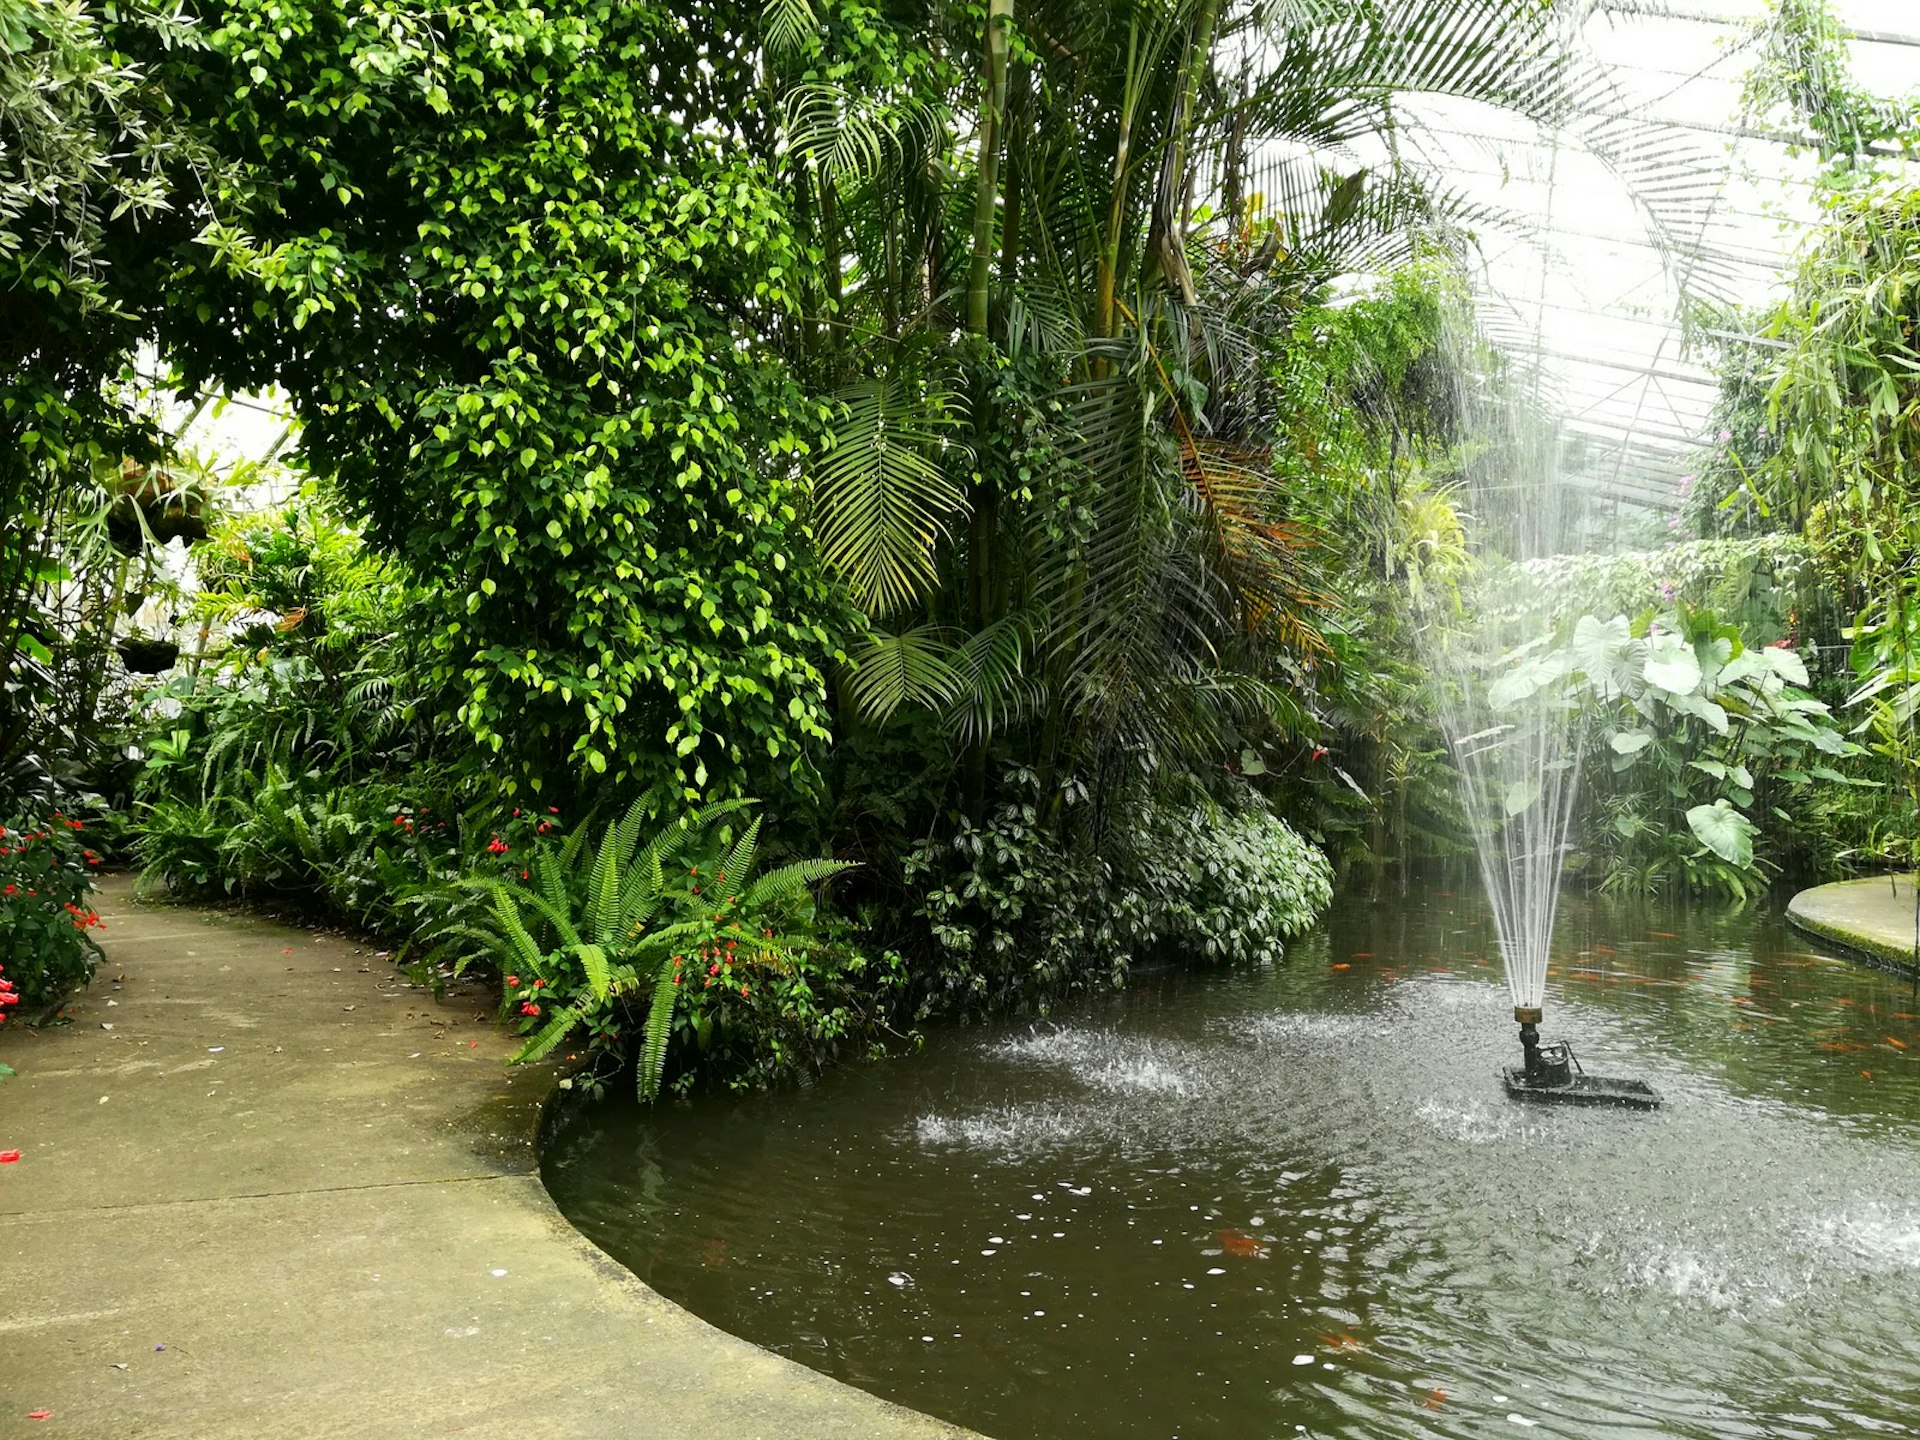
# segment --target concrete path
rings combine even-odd
[[[0,1028],[0,1057],[21,1073],[0,1085],[0,1149],[23,1153],[0,1169],[0,1437],[249,1437],[639,1437],[643,1440],[927,1440],[964,1433],[891,1406],[718,1331],[662,1299],[581,1237],[554,1210],[538,1178],[531,1136],[549,1075],[503,1069],[511,1040],[491,1025],[491,1002],[477,989],[438,1002],[350,943],[245,918],[135,905],[126,881],[110,881],[100,899],[108,958],[65,1029]]]
[[[1881,877],[1823,885],[1798,893],[1789,904],[1787,913],[1791,922],[1810,933],[1862,953],[1877,962],[1910,973],[1915,963],[1916,901],[1913,877]]]

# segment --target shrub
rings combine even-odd
[[[1134,960],[1151,957],[1243,963],[1278,960],[1288,939],[1307,928],[1332,897],[1332,869],[1327,859],[1247,788],[1226,809],[1199,796],[1177,802],[1138,798],[1102,853],[1077,853],[1056,843],[1040,825],[1038,806],[1029,799],[1005,805],[977,825],[961,819],[949,840],[922,842],[906,860],[905,879],[924,888],[920,914],[928,923],[937,968],[922,978],[922,1016],[940,1009],[1043,1007],[1058,992],[1101,981],[1118,986]]]
[[[85,823],[56,811],[42,821],[0,825],[0,955],[4,956],[9,991],[0,1006],[24,1005],[35,1008],[54,1005],[89,980],[101,953],[92,933],[103,924],[88,902],[92,871],[99,856],[79,838]]]
[[[1282,958],[1284,942],[1307,929],[1332,898],[1332,867],[1323,853],[1253,798],[1236,812],[1196,803],[1147,809],[1136,821],[1129,845],[1133,858],[1123,881],[1140,916],[1145,946],[1174,956],[1237,963],[1272,962]]]
[[[717,1026],[731,1023],[714,997],[749,999],[767,977],[795,972],[795,956],[818,944],[810,885],[847,867],[831,860],[806,860],[758,874],[760,820],[736,829],[747,804],[730,802],[686,813],[642,840],[650,799],[642,797],[594,843],[584,829],[562,843],[537,846],[520,881],[475,877],[458,887],[487,901],[485,914],[442,924],[445,946],[459,961],[485,955],[505,972],[504,1006],[530,1035],[513,1063],[538,1061],[579,1032],[589,1050],[620,1053],[637,1044],[637,1087],[642,1100],[657,1096],[675,1033],[705,1048]]]

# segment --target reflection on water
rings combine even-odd
[[[803,1093],[640,1113],[615,1105],[589,1112],[549,1153],[548,1184],[577,1225],[656,1287],[717,1324],[881,1395],[1012,1440],[1248,1440],[1262,1436],[1423,1437],[1847,1437],[1920,1434],[1920,1008],[1911,983],[1819,955],[1774,920],[1569,904],[1560,932],[1545,1033],[1572,1039],[1590,1069],[1651,1079],[1668,1101],[1656,1114],[1521,1107],[1504,1099],[1493,1073],[1518,1053],[1485,916],[1469,900],[1439,892],[1404,904],[1345,900],[1282,967],[1256,973],[1142,975],[1130,993],[1043,1024],[945,1033],[918,1056],[834,1075]]]

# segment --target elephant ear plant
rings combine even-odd
[[[520,882],[475,877],[462,883],[480,904],[440,932],[443,942],[492,959],[504,974],[507,1004],[520,1014],[529,1037],[511,1062],[539,1061],[580,1029],[593,1049],[618,1050],[640,1026],[636,1084],[642,1101],[659,1095],[676,1013],[688,992],[749,992],[748,971],[787,969],[795,952],[815,944],[810,887],[850,866],[823,858],[799,861],[756,875],[761,821],[745,818],[748,802],[726,802],[691,812],[643,838],[648,806],[644,798],[607,827],[596,845],[585,828],[531,859]]]

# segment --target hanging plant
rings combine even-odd
[[[121,637],[114,648],[128,671],[138,674],[160,674],[173,667],[179,658],[180,646],[174,641],[135,634]]]
[[[191,545],[208,536],[207,491],[194,477],[166,468],[149,468],[130,459],[123,461],[117,478],[109,485],[110,501],[106,527],[115,547],[128,556],[138,554],[148,541],[162,544],[179,537]]]

